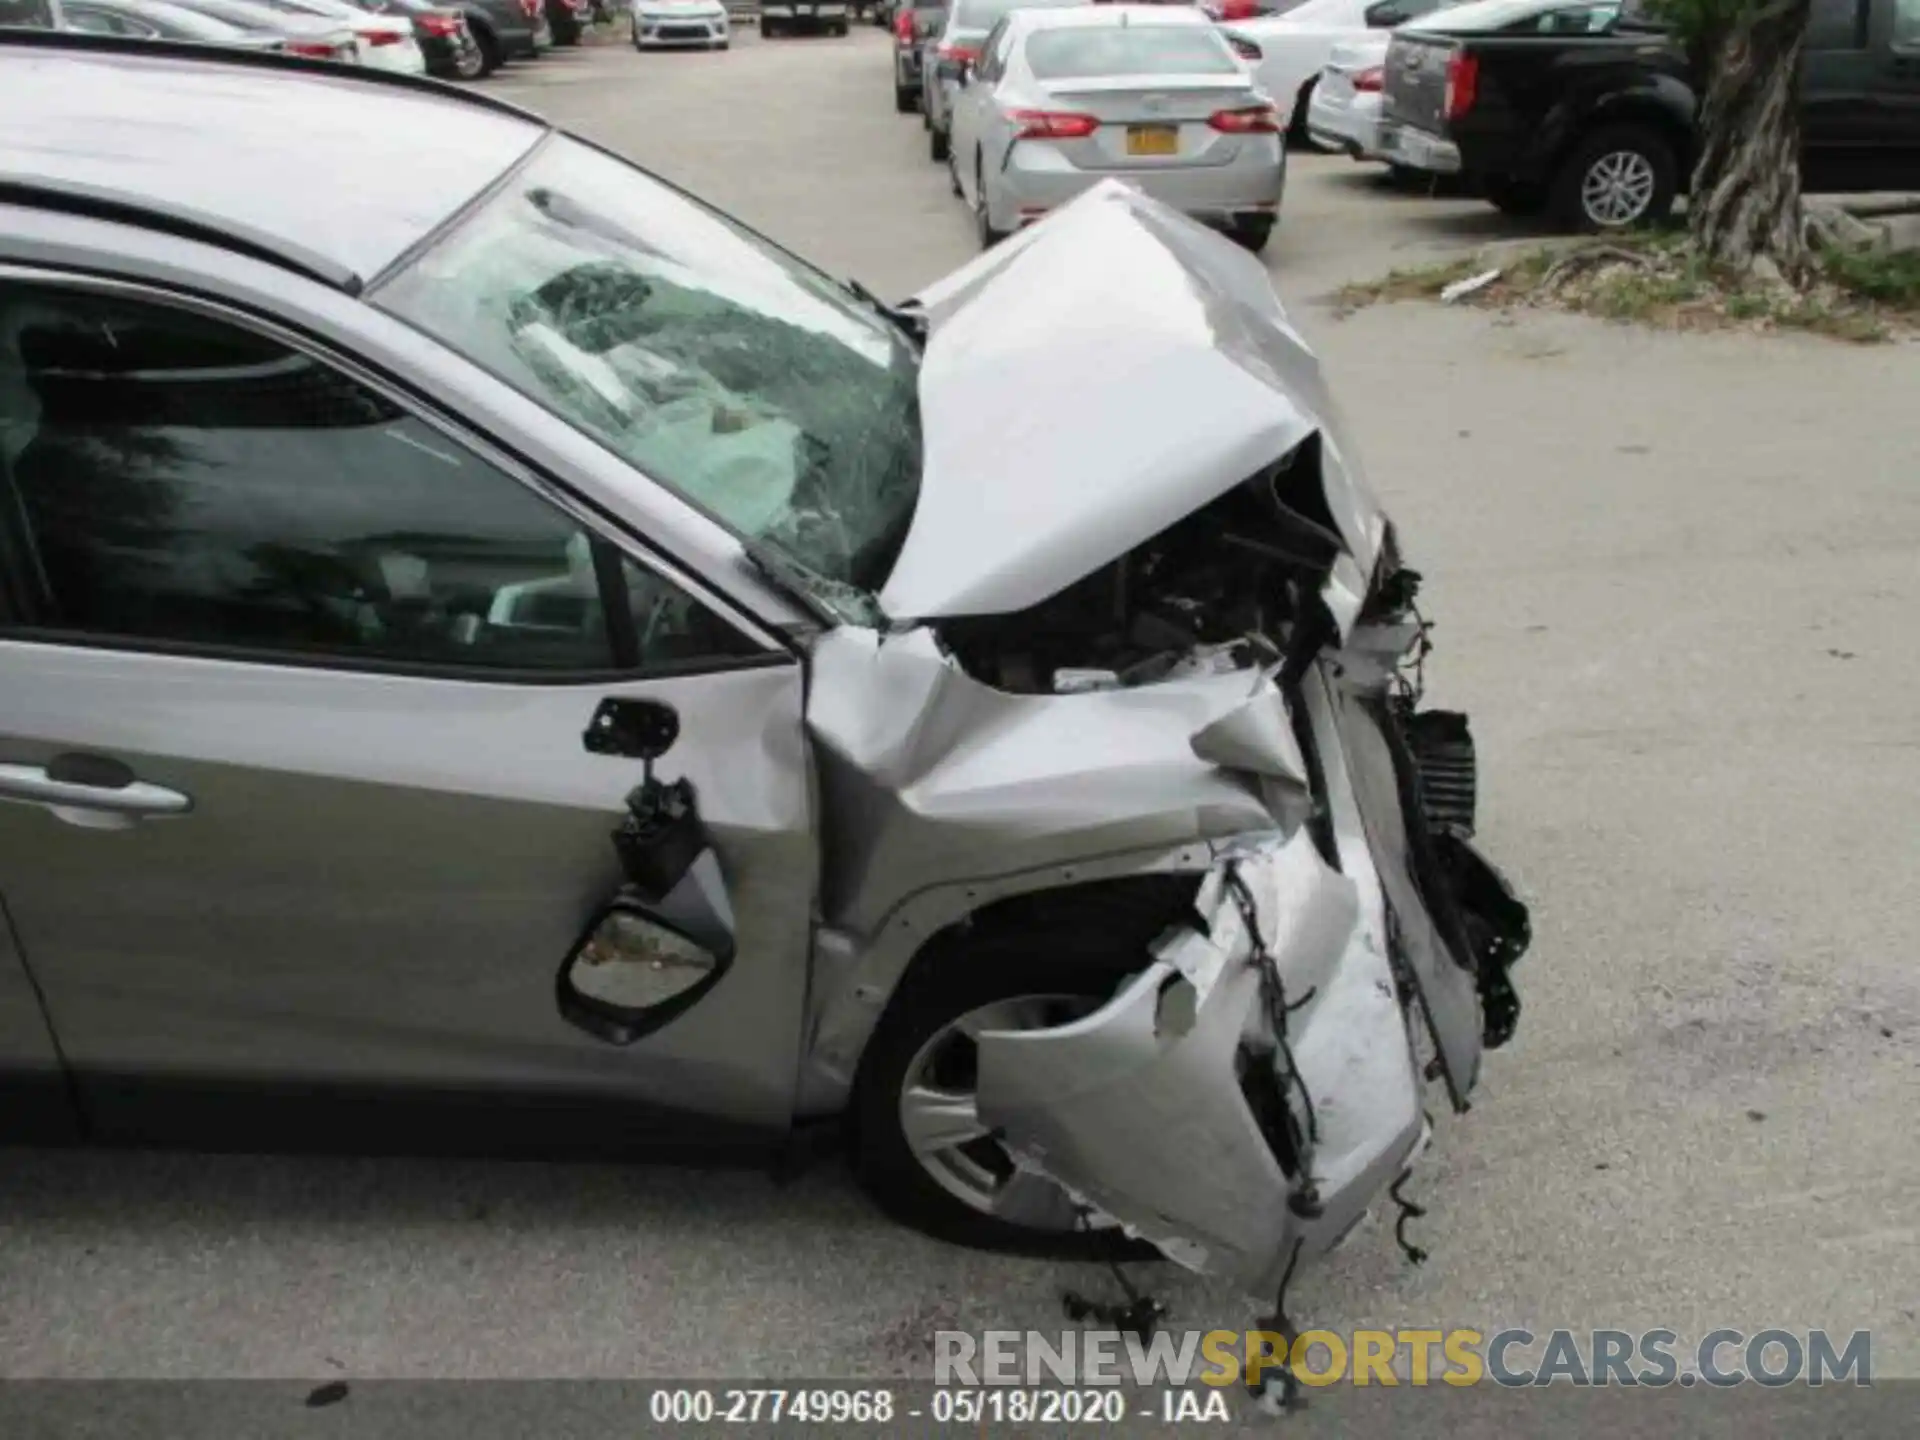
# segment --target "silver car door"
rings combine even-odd
[[[222,313],[161,296],[12,284],[0,299],[0,495],[33,557],[0,630],[0,803],[0,886],[91,1122],[104,1134],[172,1138],[213,1124],[283,1142],[485,1147],[748,1141],[778,1134],[790,1117],[816,869],[798,661],[725,603],[622,537],[601,536],[567,496],[442,420],[423,418],[340,356],[319,357]],[[557,1013],[556,974],[590,916],[622,878],[610,837],[642,762],[588,750],[582,736],[606,699],[659,701],[678,713],[681,734],[658,771],[692,781],[738,922],[738,955],[720,983],[671,1024],[626,1047],[592,1037]]]

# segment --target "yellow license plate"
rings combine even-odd
[[[1165,156],[1178,154],[1178,128],[1173,126],[1129,126],[1127,134],[1127,153],[1131,156]]]

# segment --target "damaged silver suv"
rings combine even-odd
[[[1416,707],[1417,587],[1334,419],[1318,370],[1250,256],[1127,188],[1106,185],[897,308],[834,281],[627,163],[499,103],[359,71],[48,35],[0,41],[0,801],[0,1064],[10,1136],[383,1149],[677,1152],[780,1145],[809,1122],[848,1119],[858,1174],[890,1212],[956,1240],[1017,1245],[1128,1233],[1257,1293],[1338,1240],[1421,1149],[1427,1080],[1464,1107],[1485,1049],[1509,1036],[1527,912],[1471,844],[1475,764],[1464,718]],[[361,163],[395,132],[425,152],[402,173]]]

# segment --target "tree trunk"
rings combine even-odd
[[[1749,0],[1710,53],[1709,79],[1699,127],[1701,145],[1689,199],[1690,231],[1697,247],[1712,262],[1746,274],[1764,259],[1794,284],[1803,281],[1809,268],[1800,196],[1799,72],[1812,0]]]

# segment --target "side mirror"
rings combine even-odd
[[[1409,12],[1391,0],[1379,0],[1363,12],[1364,23],[1369,28],[1394,28],[1411,18]]]
[[[1241,60],[1251,64],[1257,63],[1263,59],[1263,51],[1257,43],[1240,34],[1231,31],[1225,32],[1224,37],[1230,47]]]
[[[718,984],[730,968],[735,952],[734,921],[715,853],[704,849],[673,890],[657,902],[648,902],[632,887],[626,887],[598,911],[563,964],[556,980],[556,1002],[563,1018],[597,1038],[622,1047],[631,1044],[687,1011]]]

